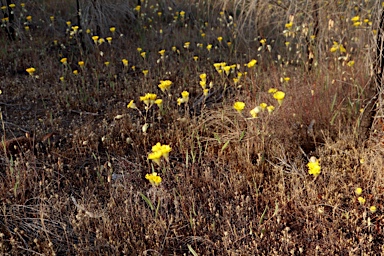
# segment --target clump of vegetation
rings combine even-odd
[[[149,0],[135,1],[56,1],[3,3],[1,17],[0,100],[2,132],[0,190],[2,205],[0,216],[0,250],[2,254],[87,255],[226,255],[346,254],[352,251],[357,254],[382,251],[383,157],[381,111],[377,112],[372,126],[365,123],[372,115],[373,105],[381,106],[381,99],[372,70],[375,62],[375,37],[380,31],[378,20],[383,8],[377,1],[352,2],[302,1],[213,1],[155,1]]]

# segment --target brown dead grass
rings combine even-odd
[[[174,5],[166,1],[150,9],[151,3],[142,6],[143,19],[138,18],[131,6],[125,6],[110,20],[106,15],[101,20],[103,37],[110,36],[109,27],[112,23],[124,37],[114,36],[111,47],[105,43],[96,48],[89,37],[84,50],[65,33],[65,21],[73,19],[73,13],[65,13],[61,2],[54,6],[47,3],[44,10],[35,5],[30,8],[34,22],[29,34],[23,32],[18,41],[7,41],[5,31],[0,29],[1,40],[6,47],[1,53],[0,72],[4,79],[0,81],[3,145],[9,154],[2,154],[0,165],[0,192],[1,198],[0,229],[0,252],[5,255],[192,255],[255,255],[380,254],[383,250],[383,128],[379,112],[369,140],[361,142],[359,127],[363,109],[367,106],[372,85],[370,67],[371,57],[363,47],[370,42],[370,30],[356,30],[349,22],[353,6],[319,4],[320,31],[313,69],[309,73],[305,50],[305,37],[298,28],[297,37],[283,38],[282,31],[290,13],[310,26],[313,9],[303,9],[301,1],[294,1],[297,6],[280,6],[273,0],[253,10],[241,1],[204,6],[202,2],[187,6],[181,2]],[[222,61],[240,65],[240,71],[249,73],[236,86],[230,78],[218,74],[211,64]],[[157,141],[172,146],[169,163],[163,162],[159,168],[146,158]],[[162,112],[154,105],[147,113],[139,97],[149,92],[155,93],[165,101]],[[208,82],[213,81],[212,93],[204,102],[199,84],[200,73],[207,73]],[[273,113],[262,112],[257,119],[250,119],[249,111],[262,102],[277,107]],[[312,155],[320,159],[322,174],[316,178],[308,174],[307,162]],[[272,87],[285,91],[286,98],[280,107],[267,91]],[[348,55],[328,52],[334,40],[346,45]],[[162,184],[153,187],[144,176],[154,171],[162,177]],[[184,89],[190,92],[189,106],[177,106],[176,100]],[[157,87],[159,80],[170,79],[173,83],[169,93],[162,93]],[[49,28],[38,16],[48,20],[53,11],[59,25]],[[247,107],[241,114],[232,109],[234,101],[244,101]],[[175,11],[186,10],[185,20],[172,22]],[[363,188],[364,205],[359,203],[354,190],[359,187]],[[258,25],[253,35],[250,30],[235,39],[234,35],[249,28],[253,23]],[[270,53],[267,48],[258,49],[264,36],[272,46]],[[253,57],[259,61],[253,70],[243,66]],[[38,77],[28,76],[24,69],[34,66]],[[141,112],[125,107],[133,98]],[[275,9],[280,18],[259,16]],[[136,48],[142,47],[149,56],[143,61]],[[330,31],[327,26],[330,18],[336,22],[336,28]],[[60,62],[61,57],[68,57],[69,66],[65,68]],[[166,58],[160,61],[158,52],[166,48]],[[283,44],[287,40],[298,47],[291,50]],[[362,18],[372,5],[368,4],[361,9]],[[126,69],[121,62],[123,58],[128,58],[130,67]],[[44,28],[54,31],[53,36],[43,35]],[[131,26],[129,31],[120,21],[127,19]],[[117,1],[109,3],[110,11],[121,3]],[[53,132],[57,137],[47,140],[43,136]],[[141,131],[145,122],[150,124],[146,134]],[[186,41],[192,42],[189,50],[182,48]],[[337,18],[337,13],[345,14],[348,20]],[[208,43],[214,44],[210,53],[205,48]],[[218,35],[225,37],[221,45],[217,40]],[[78,64],[81,59],[86,63],[82,70]],[[218,13],[223,5],[226,10],[222,16]],[[352,68],[346,64],[351,60],[356,60]],[[284,77],[292,78],[288,83],[280,81]],[[32,134],[30,139],[23,137],[26,131]],[[172,52],[171,46],[176,46],[180,53]],[[145,68],[150,70],[146,78],[142,72]],[[79,76],[71,74],[74,69],[79,69]],[[232,40],[233,48],[226,45],[227,40]],[[377,206],[377,212],[369,211],[371,206]],[[65,82],[60,82],[59,76],[65,76]],[[126,7],[128,16],[121,16]],[[86,24],[96,25],[98,19]],[[111,61],[107,68],[103,61]],[[198,62],[191,58],[199,55]],[[231,22],[230,14],[238,26]],[[248,41],[251,36],[259,40]]]

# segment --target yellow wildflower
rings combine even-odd
[[[362,188],[359,187],[355,189],[356,196],[357,195],[361,195],[362,193]]]
[[[268,91],[268,93],[273,94],[277,92],[278,90],[275,88],[270,88]]]
[[[248,69],[249,68],[251,68],[255,66],[257,62],[257,60],[253,59],[247,64]]]
[[[352,22],[356,22],[360,20],[360,17],[359,16],[355,16],[352,18],[351,19]]]
[[[66,63],[67,65],[67,58],[62,58],[60,61],[61,63],[65,65]]]
[[[269,114],[273,112],[275,109],[275,107],[271,105],[267,107],[267,109],[269,113]]]
[[[206,78],[207,76],[204,72],[203,74],[199,74],[201,75],[199,76],[201,80],[201,81],[205,81],[206,83]]]
[[[95,44],[97,44],[99,37],[100,36],[94,35],[96,36],[92,36],[92,40],[93,40]]]
[[[165,52],[164,48],[162,51],[161,49],[158,53],[162,56],[164,56]]]
[[[126,59],[122,59],[122,62],[124,66],[128,66],[128,60]]]
[[[134,104],[134,100],[132,100],[127,104],[127,108],[137,109],[137,107],[135,103]]]
[[[184,90],[181,94],[185,104],[186,103],[189,101],[189,92],[185,91]]]
[[[29,68],[28,68],[25,70],[29,73],[28,74],[32,76],[36,70],[34,69],[36,68],[31,67]]]
[[[239,112],[240,113],[242,112],[245,107],[245,103],[243,102],[235,102],[233,106],[233,108]]]
[[[281,105],[285,97],[285,93],[281,91],[278,91],[274,93],[273,96],[278,102],[280,106]]]
[[[250,111],[250,113],[253,118],[256,118],[261,111],[262,110],[260,106],[258,106],[256,107]]]
[[[172,85],[172,81],[168,80],[161,80],[159,85],[157,86],[164,92]]]
[[[311,174],[316,177],[320,175],[321,171],[321,167],[318,159],[315,158],[317,157],[312,156],[307,165],[308,167],[308,173]]]
[[[266,103],[262,103],[259,105],[263,111],[264,110],[266,109],[268,105]]]
[[[355,63],[355,61],[349,61],[347,64],[347,66],[352,67]]]
[[[366,201],[365,198],[361,197],[358,197],[358,200],[361,205],[365,204]]]
[[[285,24],[285,28],[289,29],[293,26],[293,22],[290,22]]]
[[[290,77],[285,77],[283,78],[284,82],[289,82],[290,81]]]
[[[146,174],[145,178],[153,185],[157,186],[162,182],[162,178],[159,176],[158,176],[156,172],[154,172],[150,174]]]
[[[229,76],[231,68],[230,66],[227,66],[223,67],[223,69],[225,72],[227,76]]]
[[[319,163],[319,160],[312,156],[310,159],[309,163],[307,165],[308,169],[309,168],[308,172],[316,177],[321,173],[321,167]]]
[[[163,100],[161,99],[157,99],[156,98],[155,103],[159,108],[162,108],[163,104]]]
[[[375,213],[377,211],[377,207],[375,206],[371,206],[370,208],[370,212],[373,213]]]
[[[144,102],[144,104],[148,105],[146,106],[154,104],[155,101],[157,97],[157,95],[152,93],[147,93],[143,96],[140,96],[140,101]]]

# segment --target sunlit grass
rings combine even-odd
[[[79,22],[74,2],[18,3],[1,7],[1,32],[6,50],[0,51],[3,79],[0,85],[3,140],[2,177],[1,187],[3,203],[0,225],[0,251],[5,254],[39,253],[43,254],[148,255],[228,255],[344,254],[352,250],[359,254],[381,251],[382,238],[380,227],[383,200],[382,175],[382,128],[377,121],[368,140],[362,140],[361,122],[372,99],[373,36],[377,33],[375,18],[383,6],[373,1],[366,1],[357,7],[352,3],[257,1],[177,2],[144,0],[138,5],[124,1],[83,3]],[[13,30],[17,40],[7,39]],[[26,131],[34,133],[32,137],[24,136]]]

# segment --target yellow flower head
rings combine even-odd
[[[292,28],[293,24],[293,22],[290,22],[285,24],[285,28],[289,29]]]
[[[158,159],[158,164],[160,164],[160,160],[163,156],[166,161],[169,161],[169,152],[172,150],[170,146],[168,145],[161,145],[161,143],[159,142],[155,144],[157,145],[152,146],[152,153],[149,154],[148,159],[153,160],[156,162]]]
[[[107,37],[106,40],[107,40],[110,45],[112,41],[112,37]]]
[[[239,112],[240,113],[242,112],[245,107],[245,103],[243,102],[235,102],[233,106],[233,108]]]
[[[132,100],[128,103],[127,108],[137,109],[137,107],[135,103],[134,104],[134,100]]]
[[[265,45],[266,41],[266,39],[261,39],[260,42],[262,45]]]
[[[138,12],[141,10],[141,6],[139,5],[138,5],[133,9]]]
[[[122,59],[122,62],[124,66],[128,66],[128,60],[126,59]]]
[[[349,61],[347,64],[347,66],[351,67],[354,66],[355,62],[356,61],[351,60],[353,61]]]
[[[257,60],[253,59],[247,64],[248,69],[249,68],[251,68],[255,66],[257,62]]]
[[[254,118],[256,118],[261,111],[263,109],[259,106],[256,107],[250,111],[251,116]]]
[[[28,68],[25,70],[29,73],[28,74],[32,76],[36,70],[34,69],[36,68],[31,67],[29,68]]]
[[[370,212],[373,213],[375,213],[377,211],[377,207],[375,206],[371,206],[370,208]]]
[[[61,63],[65,65],[66,63],[67,65],[67,58],[62,58],[60,61]]]
[[[168,80],[161,80],[159,85],[157,86],[164,92],[169,89],[169,88],[172,84],[172,81]]]
[[[203,74],[199,74],[201,75],[199,76],[201,80],[202,81],[206,81],[206,78],[207,76],[204,72]]]
[[[362,188],[359,187],[355,189],[356,196],[357,195],[361,195],[362,193]]]
[[[184,99],[184,103],[188,102],[189,98],[189,92],[185,91],[184,90],[181,94],[183,99]]]
[[[208,44],[206,48],[209,52],[212,48],[212,44]]]
[[[146,174],[145,178],[153,185],[157,186],[162,182],[162,178],[159,176],[158,176],[156,172],[154,172],[150,174]]]
[[[188,49],[190,45],[190,42],[185,42],[184,44],[184,48]]]
[[[184,104],[184,99],[182,98],[178,98],[177,101],[177,105],[180,106],[183,102]]]
[[[147,75],[149,71],[150,70],[144,70],[141,72],[145,75],[143,76],[147,76]]]
[[[268,112],[269,114],[273,112],[275,109],[275,107],[271,105],[267,107]]]
[[[80,67],[83,67],[85,63],[83,62],[85,61],[79,61],[78,64]]]
[[[162,56],[164,56],[165,52],[164,48],[162,51],[161,49],[158,53]]]
[[[223,37],[220,36],[217,38],[219,42],[222,42],[223,38]]]
[[[163,104],[163,100],[161,99],[157,99],[156,98],[155,103],[159,108],[161,108]]]
[[[259,105],[261,108],[261,110],[265,110],[266,109],[268,105],[266,103],[262,103]]]
[[[100,36],[94,35],[96,36],[92,36],[92,40],[93,40],[95,44],[97,44],[99,37]]]
[[[146,106],[154,104],[157,97],[157,95],[152,93],[147,93],[143,96],[140,96],[140,101],[144,102],[144,104],[148,105]]]
[[[283,78],[284,82],[289,82],[290,81],[290,77],[285,77]]]
[[[281,91],[278,91],[274,93],[273,96],[278,102],[280,105],[281,105],[285,97],[285,93]]]
[[[215,63],[213,64],[216,70],[217,71],[221,70],[222,66],[221,63]]]
[[[160,151],[161,153],[162,151],[162,155],[167,162],[169,162],[169,152],[172,150],[170,146],[168,145],[162,145]]]
[[[319,163],[319,160],[315,157],[311,157],[309,163],[307,165],[308,169],[309,167],[308,173],[314,175],[316,178],[321,172],[321,167]]]
[[[354,22],[358,22],[360,19],[360,17],[358,16],[353,16],[355,17],[351,18],[351,21]]]
[[[114,27],[110,27],[110,30],[113,34],[116,30],[116,28]]]
[[[225,72],[227,76],[229,76],[231,68],[230,66],[227,66],[223,67],[223,69]]]
[[[162,146],[160,142],[158,142],[153,146],[152,147],[152,152],[155,152],[160,151]]]
[[[365,204],[366,201],[365,198],[361,197],[358,197],[358,200],[361,205]]]

